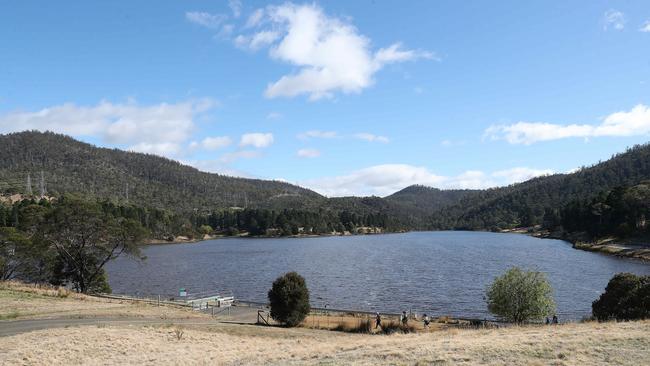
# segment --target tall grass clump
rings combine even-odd
[[[396,334],[403,334],[416,333],[416,329],[414,325],[408,324],[405,325],[399,322],[393,321],[383,323],[381,329],[382,333],[387,335]]]
[[[349,326],[345,324],[340,324],[336,327],[332,330],[351,333],[368,334],[372,333],[372,328],[373,322],[369,319],[362,319],[357,325],[353,326]]]

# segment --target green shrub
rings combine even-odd
[[[283,325],[291,327],[299,325],[305,318],[308,314],[310,310],[309,297],[309,292],[305,282],[304,278],[295,272],[289,272],[274,281],[271,289],[268,294],[271,310],[270,314],[272,318]]]
[[[517,323],[522,323],[531,320],[539,320],[555,312],[555,303],[552,294],[552,288],[546,277],[543,273],[534,271],[525,271],[516,267],[508,269],[502,276],[496,278],[487,291],[488,310],[505,320]]]
[[[609,282],[604,292],[599,299],[592,303],[592,314],[600,321],[613,319],[620,320],[630,320],[650,318],[650,276],[638,276],[628,273],[618,273]]]

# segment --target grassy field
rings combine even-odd
[[[106,299],[78,294],[64,289],[57,289],[23,284],[15,282],[0,282],[0,320],[11,319],[63,318],[111,317],[176,318],[192,318],[201,317],[201,314],[174,307],[160,307],[126,301]]]
[[[447,328],[419,334],[366,335],[302,328],[290,329],[210,322],[199,326],[174,324],[174,316],[199,318],[205,316],[180,309],[162,310],[155,306],[113,302],[72,294],[62,297],[55,293],[38,293],[29,289],[5,288],[0,288],[0,315],[12,313],[27,314],[32,307],[42,305],[42,301],[48,301],[57,314],[67,316],[77,313],[92,316],[96,311],[104,315],[152,317],[159,317],[162,311],[169,311],[169,323],[157,325],[114,325],[108,324],[39,330],[0,338],[0,364],[67,364],[106,364],[110,365],[135,364],[153,365],[202,364],[234,365],[245,364],[305,364],[328,365],[342,364],[451,365],[461,364],[512,365],[611,365],[646,365],[650,356],[650,322],[602,323],[588,323],[475,330]],[[21,315],[14,318],[42,318],[45,314]]]

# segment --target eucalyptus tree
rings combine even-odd
[[[76,290],[83,293],[90,292],[103,291],[107,289],[104,267],[108,262],[122,255],[127,255],[138,258],[140,253],[138,245],[146,235],[146,230],[135,220],[112,215],[103,211],[98,203],[84,200],[71,196],[63,196],[46,216],[40,228],[40,237],[56,251],[55,275],[59,281],[70,281]]]

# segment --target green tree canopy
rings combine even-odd
[[[639,276],[629,273],[618,273],[609,282],[603,294],[592,305],[592,311],[594,316],[600,321],[613,319],[620,320],[633,320],[650,318],[650,276]]]
[[[496,278],[487,290],[487,299],[489,311],[506,320],[517,323],[522,323],[531,320],[538,320],[555,312],[555,304],[552,293],[552,288],[546,277],[543,273],[534,271],[526,271],[516,267],[508,269],[503,275]]]
[[[57,271],[59,278],[71,281],[77,290],[83,293],[106,288],[104,283],[96,283],[105,276],[103,268],[107,262],[123,254],[138,257],[139,253],[138,244],[143,238],[146,233],[140,224],[134,220],[121,217],[116,217],[101,210],[100,204],[65,195],[59,201],[55,207],[46,215],[44,223],[40,227],[40,235],[57,253]]]
[[[268,293],[271,309],[271,317],[282,324],[291,327],[299,325],[305,318],[310,311],[309,296],[309,292],[304,278],[295,272],[289,272],[274,281],[271,289]]]

